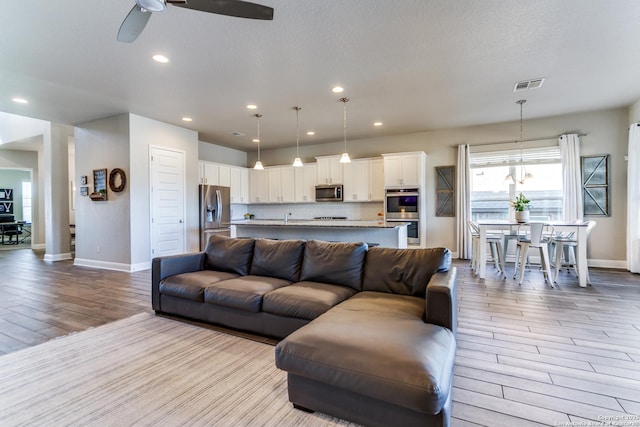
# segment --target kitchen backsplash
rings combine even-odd
[[[299,219],[304,220],[313,219],[316,217],[346,217],[350,220],[375,220],[379,218],[378,214],[383,212],[384,207],[382,202],[350,203],[331,203],[306,203],[284,204],[257,204],[247,205],[231,204],[231,216],[233,220],[239,220],[244,219],[244,214],[249,213],[254,215],[256,219],[282,219],[285,213],[291,213],[289,219]]]

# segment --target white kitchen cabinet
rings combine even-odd
[[[334,184],[343,184],[343,164],[339,162],[341,156],[325,156],[321,157],[316,157],[317,165],[317,185]]]
[[[261,170],[249,169],[249,189],[250,203],[266,203],[269,201],[269,197],[268,174],[267,170]]]
[[[370,160],[369,165],[369,201],[384,201],[384,163],[382,158],[378,159],[374,159]]]
[[[231,166],[220,164],[222,165],[218,165],[218,185],[228,187],[232,186],[231,185],[231,180],[230,176]]]
[[[294,168],[294,178],[295,202],[315,202],[315,188],[317,180],[317,168],[316,164],[306,164],[302,167]]]
[[[230,167],[230,193],[231,203],[249,203],[249,171],[247,168],[237,167]]]
[[[411,153],[403,153],[383,154],[384,164],[384,186],[416,186],[420,187],[425,185],[426,154],[423,152],[413,152]]]
[[[200,180],[200,184],[213,185],[219,185],[219,165],[211,162],[201,161],[199,162]]]
[[[343,164],[343,196],[344,202],[364,202],[369,201],[369,160],[365,159],[361,159],[357,160],[354,160],[350,163]]]
[[[295,201],[294,182],[294,171],[292,166],[283,166],[279,167],[273,167],[265,169],[267,171],[268,181],[268,201],[271,203],[292,203]]]

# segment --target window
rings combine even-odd
[[[471,207],[473,220],[486,219],[514,219],[514,214],[508,202],[522,192],[531,202],[530,215],[532,219],[549,220],[559,220],[563,219],[562,208],[562,168],[559,146],[521,150],[514,150],[495,152],[471,153]],[[525,172],[533,174],[533,179],[528,179],[524,183],[520,183]],[[507,175],[512,175],[515,179],[515,184],[510,184],[504,180]]]
[[[22,220],[28,223],[32,223],[32,186],[31,182],[22,181],[22,213],[23,211]]]

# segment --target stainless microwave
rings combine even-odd
[[[315,198],[316,202],[339,202],[343,201],[343,185],[319,185],[315,187]]]

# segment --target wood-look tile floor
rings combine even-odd
[[[512,278],[502,279],[488,266],[487,280],[480,280],[471,273],[467,262],[455,260],[459,275],[459,325],[453,396],[453,426],[478,426],[601,425],[640,426],[640,275],[615,270],[591,269],[592,287],[580,289],[573,274],[562,272],[557,287],[550,290],[539,271],[527,272],[524,285],[518,286]],[[0,252],[0,268],[3,273],[0,286],[0,355],[144,311],[150,312],[150,271],[125,273],[74,267],[71,261],[50,263],[43,261],[41,252],[17,250]]]

